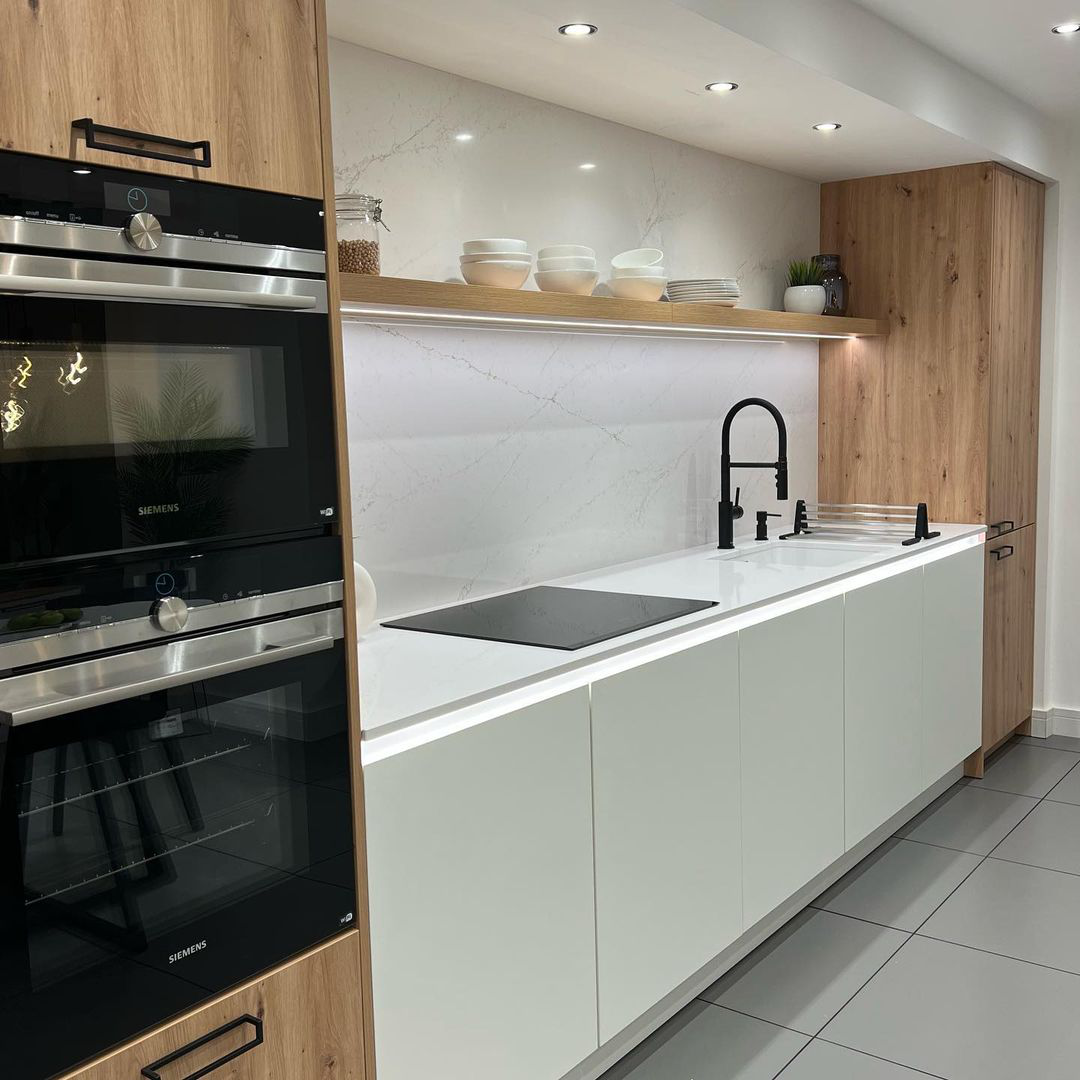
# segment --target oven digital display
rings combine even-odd
[[[158,217],[170,215],[170,196],[168,191],[149,187],[135,186],[106,181],[103,186],[105,203],[105,208],[133,213],[149,212]]]

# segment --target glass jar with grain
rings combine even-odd
[[[382,220],[382,200],[373,196],[360,194],[338,194],[335,199],[338,242],[338,262],[340,272],[375,275],[380,275],[379,225],[386,227]]]

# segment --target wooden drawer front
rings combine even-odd
[[[68,1080],[142,1080],[146,1068],[164,1080],[184,1080],[236,1053],[235,1057],[207,1074],[215,1080],[362,1080],[363,1054],[361,1027],[359,936],[354,931],[328,943],[228,995],[181,1018],[64,1078]],[[258,1025],[262,1026],[262,1042],[257,1044]]]
[[[0,95],[0,147],[28,152],[321,198],[323,194],[314,1],[306,0],[41,0],[0,3],[0,37],[5,43],[5,84],[20,91]],[[112,128],[188,141],[210,140],[212,165],[207,168],[88,148],[81,133],[73,133],[72,122],[84,118]],[[147,148],[188,156],[177,148],[147,143]]]
[[[1031,716],[1033,697],[1035,556],[1036,552],[1036,526],[1030,525],[987,543],[985,559],[984,685],[983,700],[983,747],[988,750]]]

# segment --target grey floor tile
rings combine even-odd
[[[1073,873],[1080,874],[1080,806],[1060,802],[1044,801],[992,852],[996,858]]]
[[[992,858],[985,861],[920,930],[921,934],[1029,961],[1080,973],[1080,877]]]
[[[969,786],[987,788],[1040,798],[1044,796],[1071,770],[1080,765],[1080,759],[1076,754],[1061,750],[1036,746],[1013,741],[991,758],[982,779],[971,779],[966,782]]]
[[[1080,1053],[1080,977],[915,935],[822,1032],[822,1038],[952,1080],[1075,1080]]]
[[[1074,752],[1080,754],[1080,739],[1058,735],[1052,735],[1045,738],[1037,738],[1030,736],[1022,736],[1017,741],[1026,744],[1046,747]]]
[[[814,1040],[785,1068],[779,1080],[922,1080],[927,1074],[914,1071],[890,1062],[820,1040]]]
[[[1046,798],[1053,801],[1069,803],[1080,805],[1080,765],[1067,774],[1049,793]]]
[[[823,911],[811,909],[804,911],[702,995],[706,999],[807,1034],[814,1035],[907,939],[905,933]]]
[[[960,784],[953,787],[898,831],[897,835],[914,840],[981,855],[988,854],[1023,818],[1036,805],[1037,800],[1024,796]]]
[[[981,856],[892,837],[815,901],[813,906],[837,913],[848,915],[908,931],[915,931],[966,877],[978,866]]]
[[[701,1001],[694,1001],[603,1076],[600,1080],[671,1080],[676,1077],[697,1080],[772,1080],[808,1041],[807,1036]]]

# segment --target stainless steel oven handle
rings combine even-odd
[[[13,677],[0,684],[0,723],[18,726],[183,685],[198,682],[330,649],[344,636],[341,609],[191,639],[175,641],[163,646]]]
[[[194,287],[177,285],[155,285],[131,282],[102,281],[71,278],[67,279],[21,275],[3,275],[0,279],[0,291],[8,291],[82,297],[107,297],[123,299],[154,300],[296,310],[315,308],[319,302],[315,296]]]

